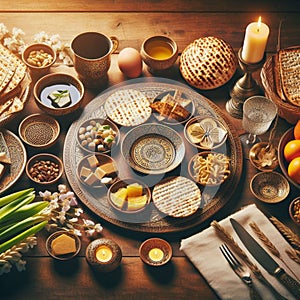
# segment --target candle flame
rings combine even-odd
[[[261,15],[258,19],[257,26],[257,32],[261,31],[260,30],[261,24]]]

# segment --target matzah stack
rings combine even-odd
[[[204,37],[196,40],[185,48],[180,58],[180,70],[183,77],[190,85],[203,90],[213,89],[221,86],[231,79],[235,72],[237,67],[237,58],[231,46],[221,39],[214,37]]]
[[[274,72],[276,84],[276,88],[277,92],[281,99],[285,100],[292,104],[296,106],[300,106],[300,48],[291,48],[280,50],[277,54],[275,60],[275,68]]]
[[[0,104],[4,104],[7,99],[12,98],[18,94],[21,82],[25,76],[26,72],[26,65],[16,56],[1,44],[0,45]]]

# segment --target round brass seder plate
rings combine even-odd
[[[136,231],[153,233],[182,232],[188,229],[199,225],[219,211],[230,200],[238,186],[242,173],[243,161],[242,148],[235,128],[222,110],[211,101],[187,86],[176,81],[159,78],[140,78],[123,83],[105,91],[98,96],[86,106],[80,118],[71,125],[66,136],[63,151],[63,158],[66,176],[72,189],[76,194],[79,200],[101,218],[121,228]],[[195,106],[194,116],[216,117],[224,126],[229,134],[226,141],[217,151],[230,156],[230,175],[224,183],[217,187],[204,187],[201,191],[201,205],[195,213],[187,217],[179,218],[174,218],[161,213],[151,201],[144,210],[136,214],[123,214],[113,209],[107,198],[107,189],[88,189],[80,183],[76,175],[76,167],[85,153],[79,146],[74,137],[78,131],[80,124],[84,121],[91,118],[108,118],[104,106],[106,99],[118,89],[137,89],[145,95],[151,103],[160,94],[172,90],[179,90],[192,100]],[[155,185],[167,176],[183,176],[189,178],[188,171],[188,163],[192,156],[199,151],[185,140],[183,123],[172,127],[181,137],[185,145],[185,154],[183,159],[176,168],[165,174],[144,174],[132,169],[122,154],[119,146],[110,154],[117,162],[120,179],[131,178],[142,181],[147,184],[151,191]],[[124,144],[124,138],[130,130],[137,127],[131,127],[121,126],[120,131],[120,145]],[[153,114],[143,125],[151,123],[160,124]]]

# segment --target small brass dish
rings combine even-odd
[[[46,249],[49,255],[54,258],[58,260],[64,260],[62,261],[68,260],[73,258],[80,252],[81,248],[81,241],[79,237],[75,234],[71,232],[63,230],[59,231],[57,231],[53,233],[47,238],[46,243]],[[75,252],[70,253],[62,255],[56,255],[53,250],[52,245],[53,240],[54,240],[63,234],[66,235],[74,239],[75,244],[75,248],[76,248]]]
[[[249,159],[252,165],[256,168],[261,171],[269,172],[274,170],[279,166],[277,150],[272,144],[268,148],[269,143],[267,142],[260,142],[258,143],[257,143],[250,149],[249,154]]]
[[[250,186],[251,191],[256,198],[266,203],[277,203],[282,201],[288,196],[290,189],[289,183],[286,178],[282,175],[276,172],[259,172],[251,179]]]
[[[293,200],[292,201],[289,206],[289,213],[292,220],[299,226],[300,226],[300,197],[298,197]]]
[[[60,132],[60,126],[57,120],[50,116],[45,114],[34,114],[27,117],[20,123],[19,128],[19,136],[23,141],[30,146],[37,148],[47,148],[53,145],[57,140],[59,136]]]
[[[139,249],[139,254],[142,261],[148,265],[153,266],[160,266],[164,265],[168,262],[169,262],[172,256],[172,248],[170,244],[166,241],[162,239],[158,238],[152,238],[148,239],[142,243]]]

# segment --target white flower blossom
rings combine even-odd
[[[9,32],[6,26],[2,23],[0,23],[0,39],[1,39]]]
[[[23,271],[25,270],[26,262],[26,261],[21,259],[19,260],[15,263],[15,264],[18,271]]]
[[[4,264],[0,266],[0,275],[2,275],[2,274],[10,272],[10,271],[12,267],[12,266],[9,262],[5,262]]]

